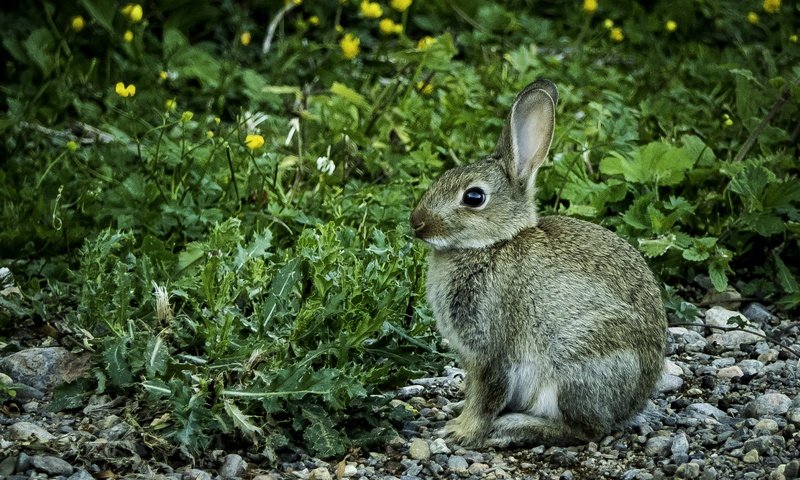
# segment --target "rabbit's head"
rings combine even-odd
[[[553,135],[558,92],[554,84],[547,80],[537,80],[517,95],[494,153],[479,162],[446,171],[426,192],[410,217],[413,234],[438,249],[482,248],[513,237],[519,232],[538,223],[534,200],[536,172],[547,157]]]

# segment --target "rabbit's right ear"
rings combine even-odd
[[[498,143],[496,154],[501,158],[509,175],[521,189],[521,193],[532,196],[537,171],[547,157],[552,140],[555,122],[555,108],[558,97],[557,87],[548,80],[538,80],[525,88],[516,98]]]

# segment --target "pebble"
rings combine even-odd
[[[749,463],[751,464],[760,462],[759,461],[759,454],[757,450],[753,449],[749,451],[743,456],[743,460],[745,463]]]
[[[462,456],[458,455],[454,455],[448,458],[447,463],[448,468],[456,474],[467,473],[468,469],[468,463],[466,459]]]
[[[718,408],[708,403],[696,403],[694,404],[690,404],[686,409],[688,412],[697,414],[701,416],[711,417],[717,420],[720,420],[728,416],[725,412]]]
[[[762,371],[764,367],[764,363],[758,360],[752,359],[743,360],[738,364],[745,376],[752,376],[756,375]]]
[[[676,435],[671,446],[672,459],[675,464],[680,465],[688,462],[689,458],[688,454],[689,450],[689,444],[688,439],[685,433],[681,432]]]
[[[94,478],[88,471],[81,469],[76,472],[66,479],[69,480],[94,480]]]
[[[4,478],[14,473],[17,460],[17,458],[13,456],[9,456],[0,461],[0,478]]]
[[[746,405],[745,414],[749,417],[760,417],[768,415],[781,415],[787,412],[793,401],[787,395],[780,393],[766,393],[758,397]]]
[[[412,459],[419,460],[428,460],[431,456],[431,450],[427,441],[421,438],[416,438],[411,441],[409,448],[409,454]]]
[[[676,478],[691,479],[696,479],[700,477],[701,471],[700,465],[693,463],[684,463],[678,466],[676,473]]]
[[[664,393],[671,392],[679,390],[682,386],[684,382],[682,378],[675,375],[672,375],[667,373],[663,373],[656,387],[657,391]]]
[[[763,305],[754,301],[748,305],[741,313],[752,322],[758,324],[773,324],[778,323],[778,318],[774,315]]]
[[[45,347],[43,348],[31,348],[19,351],[0,359],[0,370],[15,381],[26,385],[40,391],[48,391],[56,386],[76,380],[86,374],[90,368],[91,356],[87,354],[74,354],[62,347]]]
[[[447,454],[452,453],[450,449],[447,445],[444,439],[440,438],[435,438],[430,444],[430,454]]]
[[[71,475],[73,471],[73,468],[71,464],[60,458],[52,456],[42,455],[34,455],[31,459],[31,463],[34,468],[47,474],[53,476],[64,476]]]
[[[224,479],[238,478],[243,474],[247,467],[241,456],[237,454],[229,454],[224,457],[223,463],[219,470],[219,475]]]
[[[722,368],[717,371],[717,377],[727,379],[740,378],[744,376],[744,372],[742,371],[741,367],[736,365],[728,367]]]
[[[41,443],[47,443],[56,438],[42,427],[32,423],[23,421],[13,424],[9,429],[10,437],[15,440],[22,441],[35,441]]]
[[[654,436],[647,440],[644,451],[647,456],[652,457],[663,457],[670,453],[673,441],[673,439],[669,436]]]
[[[754,429],[758,431],[758,430],[765,431],[772,434],[778,431],[779,427],[776,421],[768,418],[760,420],[755,426]]]
[[[184,472],[181,477],[181,480],[211,480],[211,475],[203,470],[197,469],[191,469]]]

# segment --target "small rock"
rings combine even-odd
[[[436,454],[450,454],[451,452],[444,439],[438,438],[433,440],[430,444],[430,453],[435,455]]]
[[[758,463],[759,461],[759,454],[757,450],[754,449],[749,451],[744,455],[743,460],[746,463]]]
[[[90,367],[91,356],[87,354],[74,354],[62,347],[46,347],[42,348],[31,348],[14,353],[0,360],[0,371],[7,374],[17,382],[27,385],[41,391],[48,391],[56,386],[76,380],[86,374]]]
[[[479,463],[477,462],[470,465],[467,472],[471,475],[482,476],[489,468],[488,464],[483,463]]]
[[[800,478],[800,461],[796,460],[793,460],[786,464],[784,471],[784,476],[788,479],[793,479]]]
[[[689,412],[697,414],[701,416],[707,417],[711,417],[717,420],[719,420],[728,416],[725,412],[718,408],[708,403],[695,403],[688,406],[686,410]]]
[[[701,334],[692,330],[689,330],[683,335],[682,340],[684,341],[686,350],[692,352],[702,352],[706,347],[708,342]]]
[[[4,478],[14,473],[17,461],[17,457],[10,456],[3,459],[0,463],[0,478]]]
[[[356,476],[358,472],[356,466],[351,464],[346,464],[342,472],[342,476],[345,477],[351,477]]]
[[[787,411],[786,416],[787,420],[795,424],[800,424],[800,408],[794,407],[795,408],[791,408]]]
[[[311,470],[308,477],[309,480],[332,480],[332,476],[328,469],[324,467],[318,467],[318,468]]]
[[[740,367],[736,365],[727,367],[721,369],[717,371],[717,376],[720,378],[732,379],[735,378],[740,378],[744,376],[744,373]]]
[[[676,473],[676,478],[692,479],[696,479],[700,477],[701,470],[699,465],[695,463],[683,463],[677,468]]]
[[[420,438],[416,438],[411,441],[409,448],[409,454],[412,459],[419,460],[428,460],[431,455],[431,450],[426,440]]]
[[[667,373],[663,373],[658,383],[656,388],[659,392],[663,393],[675,391],[680,389],[684,382],[683,379],[675,375],[672,375]]]
[[[688,462],[689,458],[688,454],[689,450],[689,443],[686,434],[681,432],[675,436],[674,440],[671,447],[672,458],[675,464],[680,465]]]
[[[15,471],[20,472],[24,472],[31,468],[31,460],[29,456],[24,452],[20,452],[17,458],[15,469]]]
[[[733,288],[729,286],[726,290],[719,292],[714,288],[709,289],[702,299],[702,303],[708,305],[715,305],[719,306],[713,308],[720,308],[724,307],[731,308],[738,308],[741,304],[742,295]]]
[[[773,436],[765,435],[767,436],[762,436],[752,439],[746,441],[743,446],[744,451],[756,450],[761,455],[769,456],[774,455],[776,451],[780,451],[785,448],[786,442],[784,438],[778,435]]]
[[[761,372],[764,367],[764,363],[758,360],[752,359],[747,359],[739,362],[739,366],[744,374],[749,377],[754,376]]]
[[[669,453],[673,442],[671,437],[667,436],[654,436],[647,440],[645,447],[645,454],[650,457],[664,457]]]
[[[425,387],[422,385],[411,385],[400,388],[397,393],[397,397],[403,399],[409,399],[409,398],[421,395],[425,391]]]
[[[716,343],[729,349],[738,348],[742,344],[756,343],[764,338],[754,333],[764,334],[763,330],[748,324],[747,318],[737,312],[720,307],[714,307],[706,311],[705,316],[706,325],[710,327],[722,327],[727,328],[737,326],[737,320],[745,323],[747,331],[741,331],[737,330],[729,331],[721,331],[711,328],[713,334],[707,338],[709,342]]]
[[[665,359],[664,372],[670,375],[677,376],[681,376],[684,374],[683,369],[670,359]]]
[[[203,470],[197,469],[191,469],[184,472],[181,477],[181,480],[211,480],[211,475]]]
[[[761,324],[769,324],[778,323],[778,318],[766,309],[765,305],[755,302],[748,305],[742,312],[742,314],[754,323]]]
[[[767,415],[781,415],[787,412],[792,402],[790,398],[784,394],[778,393],[768,393],[760,396],[748,403],[745,409],[745,415],[749,417],[761,417]]]
[[[454,455],[448,458],[448,468],[455,473],[459,474],[468,472],[468,464],[466,459],[462,456]]]
[[[15,440],[24,441],[35,441],[41,443],[48,443],[56,437],[43,428],[30,422],[19,422],[12,425],[9,429],[10,437]]]
[[[85,470],[81,469],[76,472],[66,479],[69,480],[94,480],[94,478],[90,473]]]
[[[719,358],[712,361],[712,365],[718,369],[733,366],[736,362],[735,358],[729,357],[725,357],[723,358]]]
[[[47,474],[53,476],[64,476],[71,475],[73,471],[72,465],[58,457],[42,455],[34,455],[31,459],[31,463],[34,468]]]
[[[754,429],[757,430],[765,431],[771,434],[775,433],[779,430],[779,426],[775,420],[769,419],[761,419],[755,426]]]
[[[241,477],[246,468],[246,464],[241,456],[237,454],[229,454],[224,457],[223,463],[219,470],[219,474],[223,479],[236,478]]]

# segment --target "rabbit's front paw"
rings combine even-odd
[[[439,436],[455,442],[462,446],[475,447],[480,447],[484,440],[486,432],[485,433],[484,423],[474,416],[466,416],[462,414],[458,417],[452,420],[448,421],[444,428],[437,432]]]

